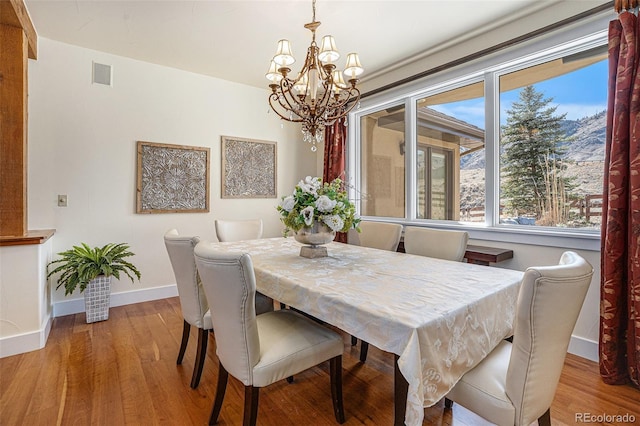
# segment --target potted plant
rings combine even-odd
[[[341,179],[337,178],[329,183],[323,183],[321,178],[308,176],[296,185],[293,194],[283,197],[277,208],[281,221],[285,224],[284,237],[292,230],[297,241],[311,246],[301,248],[301,256],[308,257],[322,257],[327,255],[326,248],[319,246],[334,240],[335,232],[345,232],[353,228],[359,231],[360,218],[356,214],[355,205],[350,201]]]
[[[81,243],[81,246],[74,246],[69,250],[58,253],[61,258],[50,262],[47,266],[58,265],[48,272],[47,278],[55,274],[62,274],[58,277],[56,289],[64,286],[66,295],[73,293],[77,287],[84,293],[86,316],[87,324],[108,319],[110,296],[111,277],[120,278],[120,272],[125,273],[134,283],[134,275],[139,280],[141,275],[135,266],[124,259],[134,255],[129,249],[128,245],[124,243],[109,243],[102,247],[91,248],[85,243]]]

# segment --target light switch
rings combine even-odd
[[[58,195],[58,206],[61,207],[67,207],[67,195]]]

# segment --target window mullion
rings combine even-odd
[[[485,172],[485,222],[487,226],[494,226],[499,224],[500,215],[499,200],[499,154],[500,116],[499,93],[499,81],[496,72],[487,72],[485,75],[485,159],[486,163]]]
[[[408,98],[405,102],[405,171],[405,218],[410,221],[416,220],[417,212],[417,157],[417,139],[416,135],[417,121],[416,98]]]

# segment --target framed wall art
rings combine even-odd
[[[209,212],[210,148],[157,143],[137,141],[137,184],[136,213],[192,213]]]
[[[221,198],[276,198],[277,152],[277,142],[248,139],[225,136],[221,136],[221,143]]]

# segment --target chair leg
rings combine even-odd
[[[258,408],[259,394],[259,388],[250,385],[245,387],[245,394],[244,409],[243,426],[256,426]]]
[[[365,363],[367,356],[369,344],[361,339],[360,357],[360,361],[363,363]]]
[[[355,346],[357,343],[357,338],[355,336],[351,336],[351,346]]]
[[[331,392],[335,418],[337,422],[341,424],[345,422],[345,418],[342,391],[342,356],[338,356],[331,359],[330,362]]]
[[[538,426],[551,426],[550,411],[550,407],[538,420]]]
[[[190,324],[185,320],[183,320],[183,331],[181,344],[177,360],[177,365],[181,365],[187,345],[189,339],[190,329]]]
[[[193,374],[192,376],[191,387],[195,389],[199,384],[200,379],[203,369],[204,362],[206,358],[207,348],[208,334],[208,330],[198,328],[198,344]]]
[[[217,424],[217,420],[221,410],[222,404],[225,394],[227,384],[228,380],[228,373],[221,363],[219,361],[219,370],[218,379],[215,398],[210,417],[209,421],[209,425],[213,425]]]
[[[445,408],[451,408],[453,404],[453,401],[445,397],[445,399],[444,404]]]

